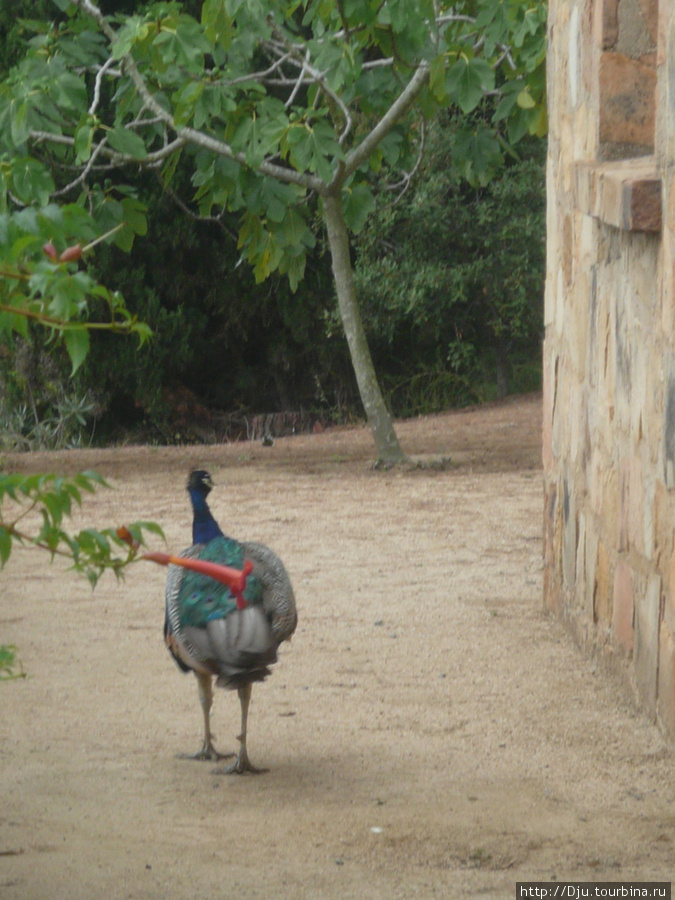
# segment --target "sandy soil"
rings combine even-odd
[[[673,758],[661,734],[602,669],[579,652],[561,625],[542,610],[540,400],[531,396],[505,405],[400,423],[399,434],[407,450],[422,457],[451,456],[456,468],[376,472],[367,465],[372,447],[366,429],[348,429],[280,440],[270,449],[250,444],[180,448],[128,448],[12,458],[12,468],[66,470],[94,466],[116,486],[87,503],[79,521],[101,526],[149,517],[163,523],[172,551],[189,544],[190,515],[183,482],[190,467],[206,466],[221,485],[212,496],[213,511],[229,534],[270,543],[284,559],[295,583],[300,615],[299,629],[266,683],[254,689],[249,734],[250,758],[270,771],[260,776],[213,776],[213,764],[178,760],[175,753],[198,749],[201,723],[195,680],[179,673],[162,644],[164,571],[145,562],[133,568],[120,586],[106,577],[95,591],[32,551],[18,552],[0,578],[0,640],[17,644],[29,678],[0,686],[0,896],[9,900],[122,900],[310,898],[513,898],[517,881],[563,879],[588,881],[669,880],[673,870],[675,827]],[[238,723],[237,695],[218,691],[213,723],[221,749],[234,749]]]

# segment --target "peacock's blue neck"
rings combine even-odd
[[[193,509],[193,544],[200,544],[208,543],[212,539],[223,535],[223,533],[213,516],[206,501],[206,497],[202,491],[193,491],[189,491]]]

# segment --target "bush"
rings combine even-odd
[[[545,232],[544,141],[531,144],[528,157],[512,162],[484,186],[471,187],[453,163],[453,122],[433,125],[428,158],[415,185],[398,205],[378,210],[359,238],[356,277],[373,354],[396,415],[408,415],[501,397],[511,391],[531,390],[539,386],[545,264]]]

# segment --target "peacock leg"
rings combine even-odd
[[[247,733],[247,725],[248,713],[253,685],[249,682],[238,687],[238,693],[241,709],[241,732],[237,738],[240,743],[240,748],[236,758],[235,762],[223,769],[218,769],[214,770],[214,774],[228,774],[250,772],[254,774],[258,774],[268,770],[254,767],[248,758],[246,741]]]
[[[234,753],[221,754],[215,748],[212,742],[213,737],[210,727],[210,716],[213,700],[212,677],[207,674],[195,673],[198,681],[198,688],[204,723],[204,737],[201,749],[196,754],[179,754],[177,758],[199,760],[213,760],[217,761],[234,755]]]

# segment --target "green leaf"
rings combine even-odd
[[[74,375],[88,354],[90,342],[88,331],[84,328],[70,329],[64,333],[64,343],[70,359],[72,367],[71,375]]]
[[[433,60],[430,67],[429,80],[429,88],[433,97],[441,104],[447,97],[446,87],[445,86],[446,60],[442,55]]]
[[[465,178],[473,185],[483,185],[487,183],[495,170],[501,163],[502,158],[499,144],[494,134],[486,128],[480,126],[474,129],[466,128],[457,132],[453,150],[455,162],[462,172]]]
[[[201,26],[195,21],[182,22],[173,29],[169,27],[162,28],[153,42],[153,46],[159,49],[163,62],[169,65],[173,63],[183,66],[194,71],[197,67],[201,68],[204,54],[209,52],[213,49],[211,44],[207,41]]]
[[[94,129],[91,125],[83,125],[76,131],[74,141],[74,147],[78,161],[85,162],[90,158]]]
[[[343,191],[343,212],[348,227],[354,234],[358,234],[364,226],[367,218],[374,210],[376,205],[374,196],[366,184],[358,184]]]
[[[192,117],[196,106],[203,93],[206,85],[200,81],[189,81],[182,90],[176,93],[173,98],[175,103],[174,112],[174,121],[176,125],[181,126],[187,124]]]
[[[0,525],[0,568],[2,568],[8,560],[11,554],[12,546],[12,538],[8,530],[4,527]]]
[[[138,200],[129,197],[123,199],[121,202],[125,224],[136,234],[143,236],[147,234],[146,206]]]
[[[147,157],[147,149],[143,140],[138,134],[126,128],[122,125],[118,125],[113,130],[108,133],[108,141],[114,150],[122,154],[141,161]]]
[[[129,53],[135,43],[146,38],[150,31],[150,27],[149,23],[143,23],[139,16],[128,16],[121,27],[117,30],[113,46],[113,58],[120,59],[128,53]]]
[[[520,108],[525,109],[531,109],[535,107],[536,103],[534,99],[530,93],[528,87],[526,87],[518,94],[517,99],[517,103]]]
[[[27,317],[23,315],[6,312],[0,313],[0,333],[15,333],[27,340],[29,337],[29,330]]]
[[[523,80],[519,79],[518,80],[506,83],[501,89],[501,98],[493,116],[495,122],[500,121],[508,117],[512,112],[517,103],[518,96],[522,91]]]
[[[87,105],[87,90],[84,81],[72,73],[68,72],[64,72],[53,84],[51,92],[56,103],[61,107],[82,114],[86,111]]]
[[[13,160],[10,178],[10,185],[21,201],[27,204],[36,203],[42,205],[47,204],[51,194],[55,189],[54,182],[48,170],[40,162],[31,158],[26,157]]]
[[[458,104],[463,113],[467,114],[473,111],[483,98],[485,93],[494,89],[495,81],[494,71],[485,60],[474,58],[468,58],[462,53],[448,72],[445,83],[446,90],[451,99]]]
[[[30,127],[28,119],[28,105],[26,100],[20,102],[13,98],[10,104],[10,120],[11,140],[15,147],[25,143],[30,133]]]
[[[224,0],[204,0],[202,8],[201,21],[205,31],[206,38],[210,41],[217,44],[223,49],[227,49],[231,41],[233,19],[229,14]]]

